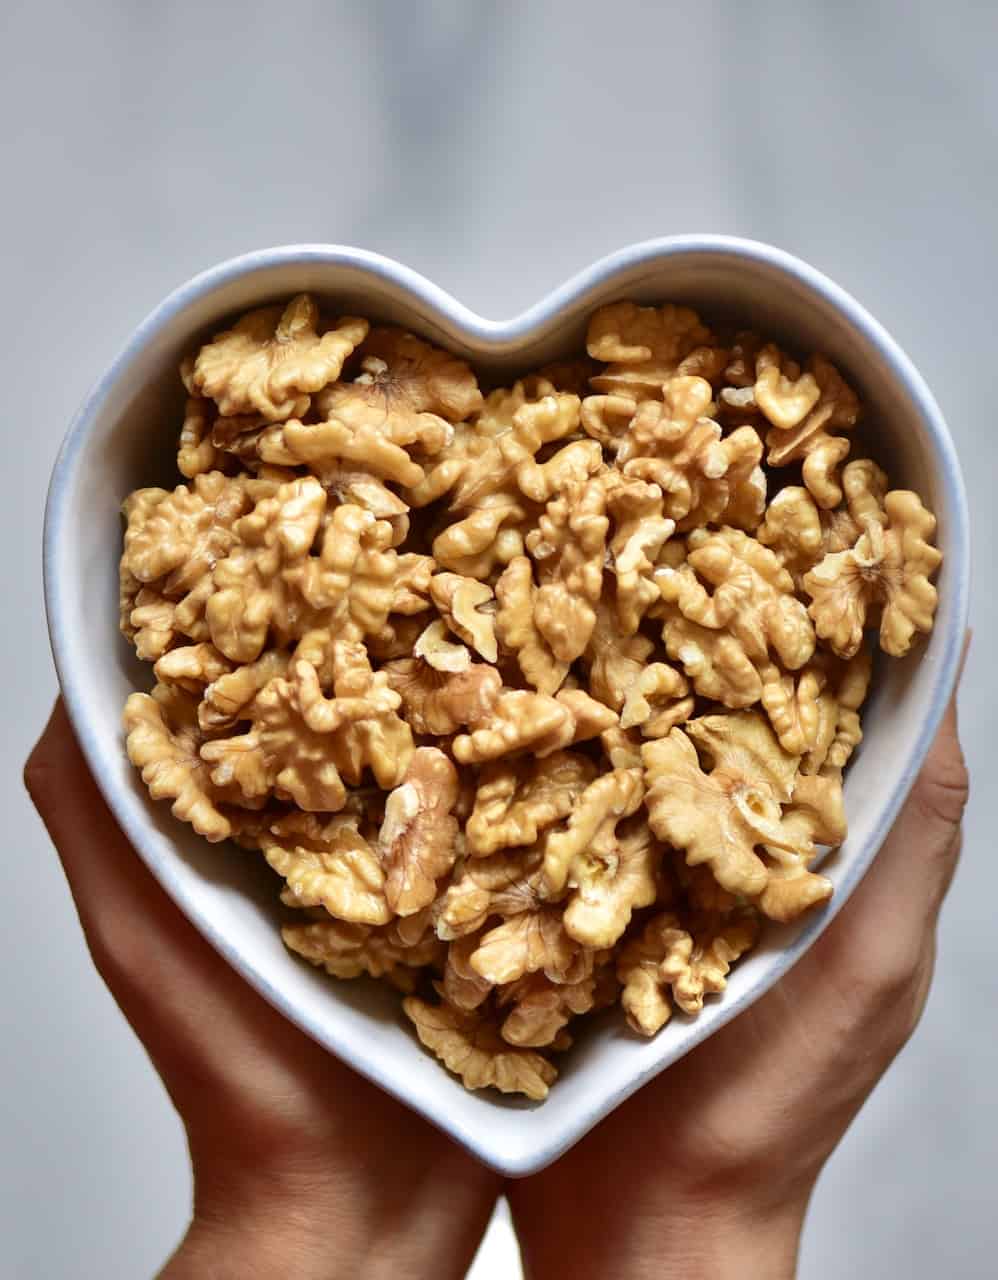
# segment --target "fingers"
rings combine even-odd
[[[128,904],[133,895],[146,891],[148,876],[110,813],[91,776],[75,738],[62,701],[56,703],[47,725],[24,767],[24,783],[56,847],[68,879],[85,929],[97,924],[101,913],[110,914]]]
[[[914,918],[917,908],[934,920],[955,871],[960,847],[960,827],[969,792],[969,777],[959,740],[956,699],[954,695],[918,778],[863,886],[885,906],[893,901],[893,909],[886,918],[896,918],[898,904],[910,903],[909,915]]]
[[[94,962],[141,1038],[159,1040],[161,1030],[174,1031],[189,1015],[189,1007],[203,1011],[216,1000],[216,1015],[223,1020],[252,994],[181,913],[142,862],[114,820],[94,782],[77,743],[63,705],[59,701],[24,770],[25,783],[61,858]]]
[[[179,949],[195,948],[202,963],[222,965],[219,959],[169,898],[135,852],[109,810],[94,781],[60,699],[56,704],[47,725],[24,767],[24,782],[61,859],[93,957],[106,979],[111,965],[126,971],[130,968],[125,952],[135,948],[140,961],[146,953],[169,942]]]
[[[933,922],[954,874],[961,848],[961,824],[969,793],[969,778],[959,738],[957,697],[972,639],[969,630],[965,635],[957,681],[946,712],[916,782],[864,882],[849,905],[856,913],[866,900],[896,927],[899,906],[904,907],[903,916],[920,927],[918,909]]]
[[[918,778],[889,835],[866,876],[815,949],[814,962],[848,994],[845,1003],[849,1017],[877,1028],[868,1034],[882,1038],[895,1053],[917,1024],[932,974],[937,915],[956,868],[961,844],[961,821],[968,794],[968,775],[959,741],[955,694]]]
[[[882,872],[893,880],[901,874],[901,861],[908,861],[907,876],[918,878],[927,901],[934,912],[938,910],[955,871],[960,847],[961,824],[969,793],[969,777],[958,735],[957,705],[954,697],[913,789],[880,856],[883,860]]]

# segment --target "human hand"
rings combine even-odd
[[[328,1054],[271,1008],[206,942],[155,881],[114,821],[92,779],[60,702],[25,768],[25,783],[59,851],[94,962],[160,1074],[186,1128],[194,1175],[194,1213],[188,1234],[162,1274],[175,1280],[187,1277],[355,1277],[464,1276],[501,1189],[497,1178],[420,1118]]]
[[[768,1280],[793,1276],[806,1206],[820,1170],[880,1077],[914,1030],[922,1011],[932,976],[938,913],[956,866],[968,779],[959,743],[954,700],[912,793],[865,879],[818,942],[769,994],[618,1109],[574,1149],[546,1171],[507,1190],[529,1277],[598,1277]]]

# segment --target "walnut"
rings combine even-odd
[[[814,749],[818,742],[821,715],[819,701],[825,682],[825,674],[820,665],[811,665],[796,673],[785,673],[773,664],[759,670],[762,683],[761,703],[783,749],[792,755],[802,756]]]
[[[535,612],[538,591],[534,583],[531,560],[525,556],[517,556],[510,561],[494,587],[498,607],[495,620],[496,633],[501,644],[515,653],[524,678],[542,694],[554,695],[567,674],[569,664],[556,658],[551,647],[536,625]]]
[[[461,764],[478,764],[504,756],[511,756],[528,750],[539,756],[568,745],[572,738],[574,719],[570,711],[550,696],[522,691],[502,691],[485,726],[454,738],[453,754]]]
[[[285,571],[284,578],[314,610],[342,609],[365,634],[377,634],[384,628],[399,591],[409,589],[406,581],[399,582],[400,561],[406,559],[393,550],[391,526],[359,507],[344,504],[334,510],[323,536],[320,555],[307,557]],[[425,608],[425,601],[417,600],[413,613]],[[430,566],[426,566],[423,577],[428,587]],[[419,574],[422,562],[420,558],[412,568]]]
[[[139,770],[152,798],[173,800],[172,811],[176,817],[191,824],[198,833],[213,843],[225,839],[231,834],[231,823],[219,807],[228,792],[213,785],[208,769],[199,754],[203,738],[197,722],[197,699],[180,688],[158,685],[151,695],[132,693],[126,703],[123,720],[129,759]]]
[[[548,504],[535,529],[526,537],[526,548],[537,564],[540,583],[534,601],[533,622],[559,662],[571,663],[584,652],[595,624],[595,606],[601,597],[608,520],[605,514],[606,488],[597,478],[586,481],[572,481]]]
[[[436,896],[436,882],[452,868],[455,859],[458,824],[451,812],[457,800],[458,782],[456,770],[445,754],[436,748],[422,747],[413,753],[401,784],[390,793],[386,801],[384,821],[379,836],[380,853],[385,873],[385,895],[392,911],[398,916],[409,916],[429,906]]]
[[[664,510],[682,532],[710,524],[727,524],[754,530],[764,513],[766,493],[765,476],[759,464],[763,453],[763,444],[751,426],[744,426],[722,440],[718,423],[702,416],[689,426],[669,417],[670,405],[647,400],[639,406],[618,456],[626,476],[660,485],[665,495]]]
[[[406,446],[417,444],[428,455],[439,453],[454,435],[449,424],[465,420],[483,405],[474,373],[466,363],[400,329],[380,328],[372,330],[360,350],[362,372],[354,380],[327,387],[316,399],[316,408],[322,417],[336,419],[352,429],[372,427],[396,444]]]
[[[266,307],[246,314],[231,329],[219,334],[201,349],[196,357],[191,382],[197,393],[215,400],[222,415],[257,412],[271,422],[302,414],[308,408],[310,396],[338,378],[346,359],[368,333],[368,322],[355,318],[343,318],[331,329],[320,335],[318,309],[308,294],[300,294],[285,307]]]
[[[864,646],[849,660],[830,659],[825,661],[826,683],[817,701],[818,725],[813,745],[801,763],[801,773],[806,774],[826,773],[839,776],[863,736],[858,712],[866,698],[872,673],[872,653]]]
[[[261,499],[250,512],[235,523],[239,543],[215,567],[213,575],[214,590],[206,605],[205,614],[213,644],[234,663],[249,663],[259,657],[271,633],[283,642],[301,630],[303,615],[308,612],[288,586],[287,575],[306,563],[321,521],[326,497],[319,482],[308,476],[280,486],[274,496]]]
[[[638,633],[630,635],[623,634],[618,611],[604,600],[597,607],[595,624],[584,659],[587,669],[589,689],[594,696],[616,711],[622,711],[628,697],[641,675],[654,648],[653,642],[645,635]]]
[[[750,533],[756,531],[764,515],[767,498],[767,482],[765,473],[760,465],[762,453],[760,438],[750,426],[727,435],[726,441],[729,464],[724,480],[726,491],[726,501],[720,517],[727,524]],[[689,527],[692,516],[687,516],[683,527]]]
[[[534,912],[543,904],[540,896],[542,852],[531,847],[514,849],[493,856],[466,860],[438,901],[435,926],[438,938],[449,940],[479,931],[494,914],[507,918],[525,912]]]
[[[703,378],[715,386],[721,383],[731,356],[730,350],[724,347],[712,345],[700,345],[692,349],[676,366],[676,374],[682,376],[695,376]]]
[[[442,453],[425,460],[426,466],[422,479],[405,487],[405,499],[411,507],[422,508],[443,498],[459,483],[467,470],[492,448],[493,433],[487,429],[479,414],[476,421],[453,424],[451,442]],[[504,424],[498,431],[509,429]]]
[[[505,848],[532,845],[543,831],[568,816],[597,771],[589,759],[577,753],[559,751],[540,760],[502,759],[485,765],[480,774],[472,810],[465,827],[468,852],[475,857],[487,856]]]
[[[255,451],[263,461],[283,466],[306,466],[324,483],[335,486],[345,470],[361,469],[382,481],[407,486],[419,485],[425,478],[424,468],[412,459],[402,446],[395,443],[370,424],[363,424],[355,428],[336,420],[307,423],[294,417],[281,426],[271,427],[256,440]]]
[[[617,716],[598,700],[593,698],[583,690],[566,687],[556,695],[556,701],[570,712],[573,720],[570,742],[578,743],[596,738],[617,723]]]
[[[178,469],[186,478],[192,479],[198,475],[222,469],[224,462],[222,451],[215,447],[212,438],[212,420],[208,400],[198,395],[188,395],[178,443],[177,463]]]
[[[607,363],[607,367],[589,381],[599,391],[622,393],[636,399],[660,394],[662,386],[673,374],[680,361],[697,347],[709,341],[711,336],[695,312],[687,308],[668,305],[658,308],[637,306],[629,302],[618,302],[599,308],[591,317],[587,334],[587,351],[592,358]]]
[[[802,460],[804,483],[820,507],[827,509],[835,508],[842,499],[842,490],[836,478],[837,467],[849,453],[850,441],[832,432],[852,429],[859,417],[859,403],[855,394],[845,383],[836,369],[821,356],[814,356],[809,363],[809,371],[796,385],[807,384],[807,395],[788,412],[774,412],[759,400],[758,380],[756,384],[756,400],[774,426],[766,435],[767,461],[771,466],[781,466]],[[799,410],[815,393],[812,406],[798,417]]]
[[[602,451],[599,444],[592,440],[578,440],[565,445],[544,462],[525,461],[516,469],[516,482],[521,492],[533,502],[547,503],[572,483],[581,483],[601,470],[603,464]]]
[[[871,520],[881,524],[885,523],[884,502],[889,486],[887,475],[870,459],[861,458],[850,461],[842,471],[843,506],[829,511],[823,510],[820,514],[823,536],[823,555],[852,548]]]
[[[592,972],[592,954],[566,932],[561,909],[557,905],[514,914],[486,932],[469,961],[473,970],[494,985],[513,982],[527,974],[542,972],[552,981],[564,983],[578,981]]]
[[[712,388],[706,380],[690,376],[671,376],[660,387],[661,401],[645,400],[638,405],[617,454],[617,464],[622,467],[631,459],[649,457],[676,457],[677,480],[664,489],[672,501],[685,504],[678,512],[681,518],[696,504],[686,491],[692,486],[680,473],[684,465],[699,472],[702,477],[720,479],[726,468],[720,427],[706,416],[712,404]],[[683,492],[679,492],[679,485],[685,485]]]
[[[290,657],[282,651],[268,649],[256,661],[218,675],[204,688],[202,700],[198,709],[198,718],[203,731],[215,731],[230,728],[247,715],[248,709],[256,696],[273,678],[286,676]]]
[[[352,786],[360,786],[366,768],[370,768],[379,787],[387,789],[398,785],[408,767],[413,748],[411,729],[396,713],[402,699],[389,686],[385,672],[373,672],[364,646],[351,638],[345,636],[333,640],[331,663],[334,698],[328,699],[323,696],[315,668],[308,662],[295,663],[297,698],[305,724],[315,733],[332,735],[326,746],[327,753],[335,757],[339,770]]]
[[[432,936],[412,946],[401,945],[390,937],[389,929],[375,929],[356,923],[348,923],[335,918],[304,924],[285,925],[280,932],[288,949],[335,977],[342,979],[352,979],[365,974],[375,978],[397,975],[401,972],[413,972],[434,961],[439,953],[439,945]],[[411,981],[402,988],[412,989]]]
[[[581,428],[608,453],[616,455],[636,411],[636,400],[628,394],[611,393],[604,395],[589,395],[582,401],[580,419]]]
[[[831,882],[806,870],[815,853],[815,841],[838,844],[846,835],[838,778],[794,778],[798,761],[781,750],[761,720],[750,712],[732,716],[706,717],[686,727],[714,762],[709,776],[701,772],[691,757],[692,747],[674,740],[670,753],[655,742],[643,752],[649,776],[648,805],[652,829],[685,851],[690,866],[707,862],[722,888],[754,899],[766,915],[785,922],[831,895]],[[692,794],[681,774],[686,767],[697,770]],[[675,764],[679,748],[686,760],[670,778],[669,771]],[[753,851],[761,844],[768,860],[764,863]],[[688,811],[692,803],[699,805],[699,813]],[[780,803],[790,805],[782,816]]]
[[[135,647],[138,658],[154,662],[168,651],[182,632],[177,618],[178,602],[169,599],[154,589],[142,586],[127,570],[122,570],[120,581],[120,629]],[[206,598],[204,587],[196,588],[199,608],[192,612],[190,628],[200,640],[207,638],[208,633],[203,621],[203,605]],[[184,603],[189,604],[192,597],[188,596]],[[207,585],[210,595],[210,581]]]
[[[483,726],[454,738],[453,755],[460,764],[478,764],[504,756],[513,756],[528,751],[538,757],[543,757],[572,744],[598,735],[615,721],[615,717],[581,691],[565,690],[553,698],[547,695],[517,690],[503,690]]]
[[[887,477],[870,459],[858,459],[847,464],[842,473],[842,486],[845,496],[845,503],[831,510],[820,509],[806,489],[792,485],[780,491],[770,504],[764,521],[757,533],[758,540],[773,550],[783,567],[791,573],[798,593],[802,592],[804,575],[818,564],[827,554],[851,549],[862,534],[867,517],[883,522],[883,499],[887,489]]]
[[[822,558],[824,538],[819,510],[807,489],[797,486],[788,486],[775,495],[767,508],[765,517],[756,534],[758,541],[771,550],[780,564],[792,577],[795,589],[800,590],[803,575]]]
[[[795,598],[792,578],[769,549],[743,532],[726,527],[720,531],[697,530],[689,535],[687,561],[677,569],[662,566],[654,572],[663,600],[676,607],[683,618],[711,631],[727,631],[739,644],[747,660],[755,665],[768,663],[769,650],[773,648],[783,665],[795,671],[811,658],[815,644],[814,631],[804,606]],[[680,658],[700,694],[725,700],[722,692],[702,681],[697,658],[691,664]],[[680,646],[675,636],[670,636],[670,616],[666,617],[665,640],[671,656],[677,656]],[[711,595],[700,582],[701,578],[715,588]]]
[[[640,806],[644,790],[639,770],[616,770],[600,776],[590,783],[576,802],[565,830],[550,833],[545,842],[543,871],[545,892],[552,897],[560,894],[566,885],[578,884],[587,876],[592,877],[598,869],[597,860],[611,866],[618,855],[617,824],[630,815]]]
[[[768,882],[767,866],[754,850],[762,844],[781,845],[781,804],[789,800],[798,760],[783,751],[768,725],[756,712],[742,712],[697,719],[642,747],[647,788],[646,801],[651,828],[658,837],[685,851],[688,865],[708,864],[721,887],[752,898],[762,893]],[[702,769],[692,740],[690,734],[714,760],[709,772]]]
[[[836,777],[800,775],[796,780],[791,798],[781,824],[782,841],[778,844],[766,843],[766,852],[769,862],[767,884],[757,903],[766,916],[780,922],[791,921],[813,906],[831,896],[834,887],[827,878],[811,872],[808,868],[815,855],[817,844],[836,846],[846,837],[847,829],[843,806],[841,784]]]
[[[285,879],[288,891],[296,906],[321,907],[339,920],[369,925],[386,924],[392,915],[387,899],[386,878],[376,851],[358,830],[356,815],[338,814],[322,820],[313,813],[294,812],[273,823],[259,837],[259,845],[269,865]]]
[[[462,519],[451,524],[436,537],[432,546],[433,556],[440,565],[462,576],[485,579],[523,553],[523,538],[521,526],[526,514],[525,509],[513,500],[472,511]]]
[[[880,645],[885,652],[899,657],[908,652],[915,632],[930,632],[938,596],[930,580],[941,562],[942,555],[928,540],[934,536],[936,522],[915,493],[898,489],[885,495],[882,512],[865,516],[864,530],[852,549],[829,554],[804,577],[803,585],[811,600],[809,611],[819,636],[840,656],[848,659],[859,650],[869,608],[881,604]]]
[[[201,643],[176,648],[160,657],[154,665],[154,674],[160,683],[166,685],[176,685],[193,694],[201,694],[207,686],[232,671],[232,664],[211,644]],[[202,728],[210,727],[202,722]]]
[[[200,645],[211,638],[205,619],[205,611],[213,590],[210,574],[203,576],[185,595],[181,590],[176,599],[164,594],[164,582],[144,587],[127,567],[120,570],[119,591],[120,630],[135,646],[138,657],[149,662],[155,662],[177,643],[186,644],[189,640]]]
[[[498,389],[487,398],[475,424],[476,432],[486,434],[488,443],[468,456],[450,499],[453,510],[475,509],[491,505],[502,505],[516,489],[519,475],[533,476],[538,484],[535,457],[541,449],[573,433],[579,426],[580,402],[577,396],[556,392],[551,384],[538,379],[516,382],[511,390]]]
[[[657,662],[645,666],[630,686],[621,711],[620,724],[623,729],[639,726],[644,737],[662,737],[673,727],[689,719],[694,710],[694,698],[689,695],[689,687],[682,675],[667,663]]]
[[[334,645],[335,698],[324,698],[314,666],[304,660],[295,663],[290,680],[275,678],[256,695],[249,712],[253,727],[245,735],[205,744],[201,757],[212,766],[211,775],[215,785],[234,785],[249,800],[273,794],[311,812],[337,812],[346,803],[344,780],[359,786],[365,767],[371,767],[380,786],[393,787],[400,781],[412,752],[411,730],[395,713],[400,701],[381,672],[373,675],[361,645],[343,639]]]
[[[700,696],[720,702],[731,708],[748,707],[759,701],[762,691],[762,681],[757,668],[748,657],[740,641],[725,632],[712,630],[689,620],[674,605],[665,609],[663,636],[669,657],[679,662]]]
[[[651,575],[663,546],[675,530],[675,521],[663,515],[663,495],[660,486],[632,480],[614,487],[608,494],[607,507],[615,528],[609,543],[610,564],[616,580],[615,598],[621,635],[630,636],[636,632],[646,611],[659,597],[658,588]]]
[[[654,904],[658,891],[657,872],[662,859],[662,849],[653,838],[643,814],[627,822],[611,837],[608,830],[598,830],[590,846],[573,857],[569,879],[576,887],[568,899],[564,912],[564,926],[569,935],[588,947],[600,949],[613,946],[628,927],[633,910]]]
[[[391,660],[382,669],[387,678],[389,686],[401,696],[404,716],[416,733],[440,736],[452,734],[462,726],[479,723],[486,718],[499,697],[502,678],[496,668],[472,662],[463,672],[451,673],[438,671],[421,658]]]
[[[433,575],[429,585],[430,596],[452,632],[478,652],[488,662],[495,663],[498,658],[495,616],[495,598],[493,590],[485,583],[453,573],[444,572]]]
[[[591,1011],[596,1003],[597,978],[592,974],[575,983],[554,983],[542,973],[534,973],[498,989],[497,1004],[504,1014],[500,1034],[507,1043],[526,1048],[541,1048],[551,1046],[571,1017]]]
[[[728,362],[722,373],[725,382],[735,388],[753,388],[756,378],[756,359],[763,344],[759,334],[749,330],[743,330],[736,333],[734,341],[728,354]]]
[[[785,356],[772,344],[767,344],[758,353],[756,360],[756,378],[753,389],[755,404],[777,430],[787,432],[799,426],[819,401],[822,392],[812,373],[801,374],[799,366]]]
[[[446,625],[441,619],[435,619],[418,637],[413,648],[414,657],[421,660],[435,672],[457,674],[468,671],[472,665],[470,651],[462,644],[456,644],[448,640]]]
[[[329,757],[327,737],[309,728],[301,713],[297,685],[276,677],[257,695],[252,705],[252,729],[244,735],[206,743],[201,754],[215,786],[235,786],[247,801],[262,799],[272,794],[289,801],[306,811],[336,812],[344,805],[346,792],[336,765]]]
[[[480,938],[479,934],[470,934],[454,940],[448,944],[441,988],[441,993],[448,1004],[463,1011],[470,1011],[478,1008],[488,997],[493,989],[492,983],[482,977],[471,967],[470,958],[479,946]]]
[[[227,554],[237,541],[234,526],[248,505],[246,491],[238,479],[227,478],[220,471],[196,476],[190,485],[179,485],[172,491],[150,489],[135,491],[122,507],[127,521],[121,567],[141,583],[150,584],[162,582],[159,590],[175,598],[187,592]]]
[[[434,1006],[414,996],[403,1000],[404,1011],[413,1023],[421,1042],[437,1056],[447,1069],[458,1075],[469,1090],[476,1090],[493,1087],[504,1093],[521,1093],[536,1101],[543,1101],[557,1076],[556,1068],[545,1058],[532,1050],[513,1046],[504,1041],[495,1025],[475,1013],[466,1013],[444,1004]]]
[[[753,946],[758,936],[758,923],[754,913],[744,912],[718,922],[708,917],[690,933],[676,914],[669,912],[653,918],[640,935],[625,946],[618,957],[617,974],[623,986],[621,1002],[633,1031],[651,1037],[670,1019],[672,1010],[668,989],[677,1006],[685,1013],[695,1015],[702,1010],[704,995],[723,992],[731,964]]]
[[[684,530],[715,522],[757,524],[765,504],[765,480],[761,470],[762,442],[752,426],[741,427],[723,439],[720,425],[705,415],[712,404],[712,389],[706,379],[677,375],[664,385],[662,402],[646,400],[639,405],[617,452],[617,462],[625,476],[657,484],[664,493],[663,514]]]

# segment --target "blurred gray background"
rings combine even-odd
[[[5,66],[0,88],[3,286],[0,361],[5,392],[2,523],[4,722],[2,745],[7,900],[0,940],[0,1239],[0,1275],[28,1279],[152,1275],[184,1230],[190,1185],[180,1127],[142,1051],[92,970],[56,859],[20,788],[20,765],[56,691],[42,619],[39,546],[46,479],[61,436],[81,397],[147,311],[177,283],[220,258],[272,243],[325,240],[359,244],[405,261],[489,317],[511,316],[594,258],[634,240],[679,231],[724,231],[770,240],[807,258],[855,293],[900,339],[935,390],[957,439],[969,482],[977,547],[976,635],[963,695],[963,734],[976,781],[963,866],[944,915],[938,977],[922,1027],[850,1132],[822,1179],[806,1229],[801,1275],[808,1279],[990,1275],[998,1245],[994,1182],[998,1105],[995,998],[998,790],[987,776],[998,726],[994,576],[996,458],[994,309],[998,286],[998,10],[984,3],[761,2],[680,4],[306,3],[254,4],[8,3],[0,20]],[[510,1230],[500,1217],[476,1263],[475,1280],[519,1274]]]

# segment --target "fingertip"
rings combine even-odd
[[[956,681],[957,688],[962,680],[973,640],[973,629],[969,626],[965,631]]]
[[[65,729],[71,732],[62,699],[57,697],[45,726],[31,750],[24,764],[22,772],[22,781],[35,807],[40,811],[45,798],[46,784],[51,772],[53,746],[57,743],[60,735]]]
[[[932,830],[940,827],[940,834],[954,834],[962,819],[969,796],[969,775],[957,733],[955,711],[952,705],[946,719],[933,744],[925,763],[916,781],[912,796],[913,805]]]

